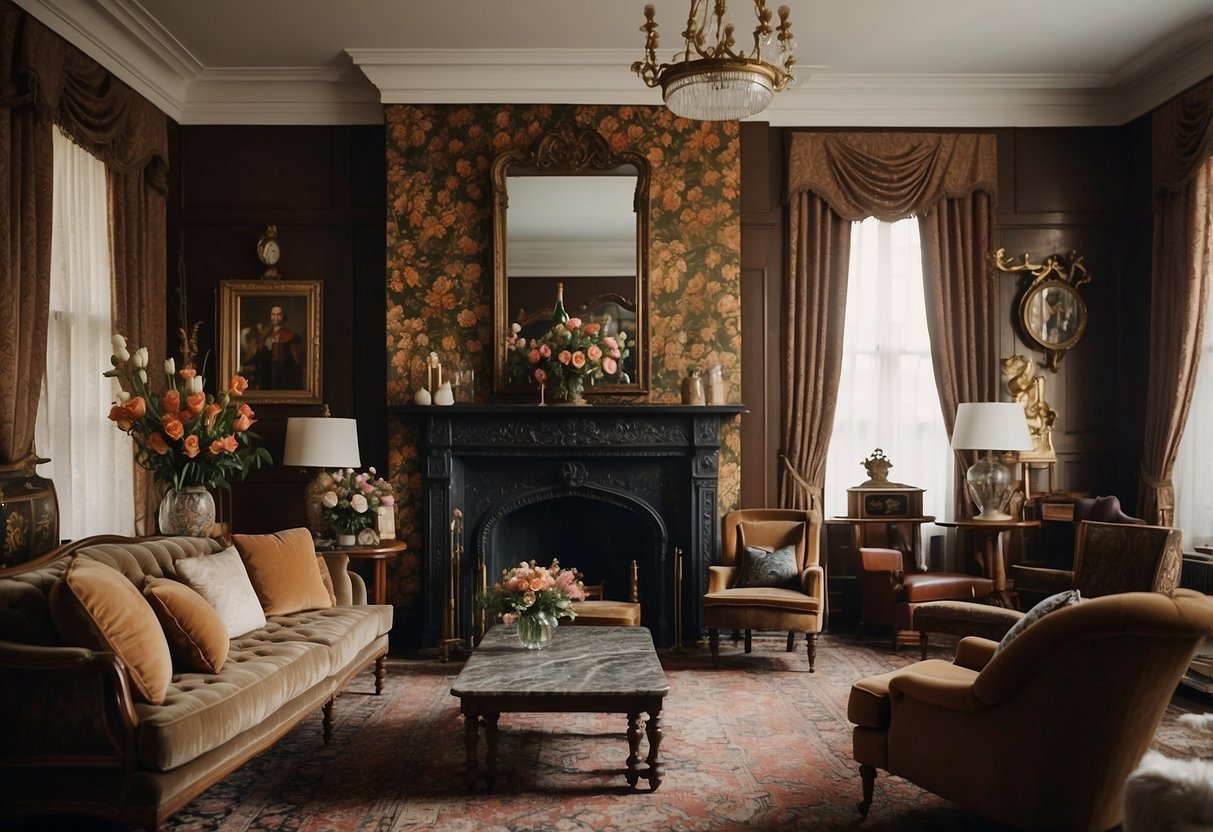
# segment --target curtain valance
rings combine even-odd
[[[1198,171],[1203,161],[1213,154],[1213,78],[1209,78],[1168,102],[1156,110],[1153,118],[1154,178],[1156,191],[1175,191],[1186,185]]]
[[[818,194],[843,219],[857,222],[871,215],[889,223],[913,215],[925,215],[943,199],[982,190],[994,196],[997,188],[996,136],[987,134],[879,133],[797,133],[792,136],[789,154],[789,200],[805,190]]]
[[[39,118],[48,119],[59,125],[67,135],[116,173],[144,172],[146,182],[163,193],[167,193],[167,120],[165,114],[91,58],[73,46],[24,11],[0,0],[0,51],[7,59],[0,63],[0,107],[11,108],[33,105]]]

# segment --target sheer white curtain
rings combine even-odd
[[[1175,492],[1175,525],[1183,530],[1185,550],[1191,551],[1193,546],[1213,546],[1213,291],[1211,291],[1204,317],[1203,339],[1196,383],[1188,419],[1179,446],[1172,476]],[[1213,263],[1206,263],[1206,269],[1213,269]],[[1204,163],[1213,167],[1213,158]]]
[[[847,514],[846,490],[868,479],[861,462],[879,446],[893,462],[889,480],[925,489],[923,512],[943,519],[949,517],[953,484],[953,459],[942,417],[932,365],[923,291],[918,223],[912,218],[889,224],[870,217],[853,227],[842,369],[834,425],[827,459],[824,501],[828,517]],[[923,554],[927,551],[929,537],[942,530],[932,524],[923,525]]]
[[[59,501],[61,539],[73,539],[100,533],[134,534],[134,514],[132,486],[133,450],[131,440],[106,418],[117,388],[116,382],[101,375],[110,365],[112,327],[110,261],[107,215],[106,171],[103,164],[56,131],[53,148],[54,176],[50,314],[47,365],[35,428],[38,451],[52,461],[40,467],[40,473],[54,480]]]

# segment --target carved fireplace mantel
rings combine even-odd
[[[628,584],[621,577],[635,559],[638,565],[643,625],[649,627],[658,646],[671,646],[675,640],[675,597],[679,584],[674,549],[682,550],[681,637],[688,644],[700,638],[700,601],[707,587],[707,568],[717,552],[719,532],[718,479],[721,424],[745,410],[741,405],[709,406],[599,404],[583,407],[520,405],[469,405],[393,408],[402,419],[419,418],[425,497],[425,552],[422,559],[424,645],[437,644],[449,595],[453,510],[463,514],[462,557],[459,562],[457,615],[460,636],[472,635],[474,585],[482,562],[490,582],[506,567],[529,558],[543,562],[558,556],[564,566],[578,568],[592,584],[604,577],[621,600]]]

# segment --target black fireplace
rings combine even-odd
[[[707,567],[716,555],[719,532],[718,467],[721,422],[742,412],[742,406],[606,405],[583,407],[544,407],[528,405],[475,405],[400,409],[401,416],[420,418],[425,500],[425,551],[422,561],[424,644],[433,645],[439,640],[452,559],[451,525],[455,508],[463,512],[463,555],[459,567],[458,616],[461,636],[472,633],[474,586],[482,562],[491,583],[507,567],[531,558],[542,563],[558,557],[564,566],[580,569],[588,583],[605,582],[609,597],[626,599],[632,560],[637,562],[643,625],[650,629],[659,647],[675,644],[675,594],[681,591],[681,636],[689,644],[700,638],[700,600],[706,589]],[[675,549],[682,551],[680,583]]]

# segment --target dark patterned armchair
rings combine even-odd
[[[1178,587],[1182,562],[1182,532],[1172,527],[1081,521],[1076,534],[1075,563],[1071,582],[1057,590],[1077,589],[1083,599],[1128,592],[1148,592],[1171,593]],[[924,658],[927,651],[929,632],[945,632],[960,636],[975,635],[998,640],[1023,616],[1024,612],[968,602],[939,602],[920,606],[915,619]]]

